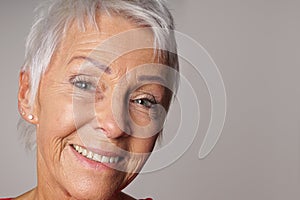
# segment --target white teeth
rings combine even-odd
[[[116,158],[111,157],[109,162],[112,163],[114,163],[115,159]]]
[[[83,156],[87,156],[87,150],[85,149],[83,149],[82,154]]]
[[[95,161],[103,163],[115,163],[119,162],[120,158],[121,157],[109,157],[100,155],[88,150],[81,147],[77,145],[73,145],[74,149],[79,153],[88,158]]]
[[[103,162],[108,163],[110,160],[110,158],[105,156],[102,156],[102,158],[101,162],[102,162],[105,163]]]
[[[93,159],[94,160],[98,162],[101,162],[101,158],[102,159],[100,155],[96,154],[94,154]]]
[[[93,158],[93,153],[90,151],[89,150],[87,157],[87,158],[91,158],[89,159]]]

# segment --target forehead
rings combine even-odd
[[[97,18],[97,27],[93,24],[86,22],[84,32],[79,28],[76,21],[72,23],[62,40],[60,46],[56,52],[56,59],[62,61],[66,62],[75,56],[87,56],[106,63],[103,64],[110,64],[119,60],[128,63],[136,62],[138,64],[153,62],[157,62],[157,59],[154,54],[154,50],[153,46],[154,42],[153,35],[150,28],[140,28],[130,21],[120,16],[114,15],[109,16],[105,15],[99,15]]]
[[[163,79],[171,79],[167,77],[170,71],[158,63],[165,64],[158,59],[153,47],[154,41],[152,31],[148,28],[141,28],[120,16],[114,15],[109,16],[105,15],[98,15],[97,20],[98,30],[93,24],[87,23],[85,24],[86,28],[83,32],[79,27],[77,21],[73,22],[63,38],[59,47],[54,54],[46,74],[52,74],[52,76],[64,76],[64,74],[69,72],[74,66],[78,66],[78,70],[81,70],[84,64],[92,64],[86,61],[89,59],[78,59],[74,60],[74,58],[90,58],[97,61],[106,66],[110,66],[113,76],[119,77],[131,70],[131,76],[144,75],[159,76]],[[169,84],[173,82],[172,80],[168,80]]]

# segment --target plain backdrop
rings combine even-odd
[[[300,78],[300,11],[300,1],[286,0],[169,0],[169,6],[175,18],[177,29],[193,38],[207,50],[219,68],[225,84],[228,103],[226,122],[221,137],[219,141],[209,156],[202,160],[198,160],[198,152],[204,136],[209,116],[209,98],[203,82],[198,87],[199,94],[203,96],[203,100],[200,104],[203,117],[199,131],[192,144],[179,159],[169,166],[157,171],[140,175],[125,191],[137,197],[150,197],[161,200],[175,199],[212,200],[294,200],[300,198],[300,114]],[[0,0],[0,50],[1,64],[0,68],[1,106],[0,122],[1,126],[0,153],[0,197],[17,196],[34,187],[36,183],[36,173],[34,153],[26,153],[20,139],[16,126],[18,117],[17,104],[18,73],[23,61],[25,40],[33,19],[33,11],[40,1],[36,0],[19,1],[15,0]],[[172,131],[172,122],[170,127]]]

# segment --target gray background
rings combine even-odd
[[[158,199],[253,200],[265,200],[300,199],[300,140],[299,135],[300,125],[299,120],[300,84],[300,39],[300,1],[284,0],[246,0],[242,1],[234,0],[169,0],[169,4],[175,18],[178,30],[192,37],[205,47],[218,66],[225,83],[228,100],[228,109],[225,127],[219,141],[211,154],[203,160],[198,160],[198,152],[203,139],[209,114],[207,92],[203,92],[202,113],[202,127],[190,148],[185,152],[183,156],[170,166],[156,172],[140,175],[126,190],[133,195],[140,197],[149,196]],[[0,175],[0,196],[16,196],[35,186],[35,159],[33,153],[26,153],[20,141],[16,126],[18,117],[17,106],[17,93],[18,71],[23,61],[25,39],[33,18],[33,10],[39,1],[35,0],[20,1],[12,0],[0,0],[0,22],[1,28],[0,47],[1,65],[0,70],[1,106]],[[205,90],[205,85],[200,83],[199,88]]]

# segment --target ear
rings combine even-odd
[[[36,114],[35,112],[34,105],[30,105],[30,77],[28,73],[26,72],[20,72],[19,81],[18,103],[19,112],[23,119],[32,124],[36,124],[38,123],[38,119]]]

